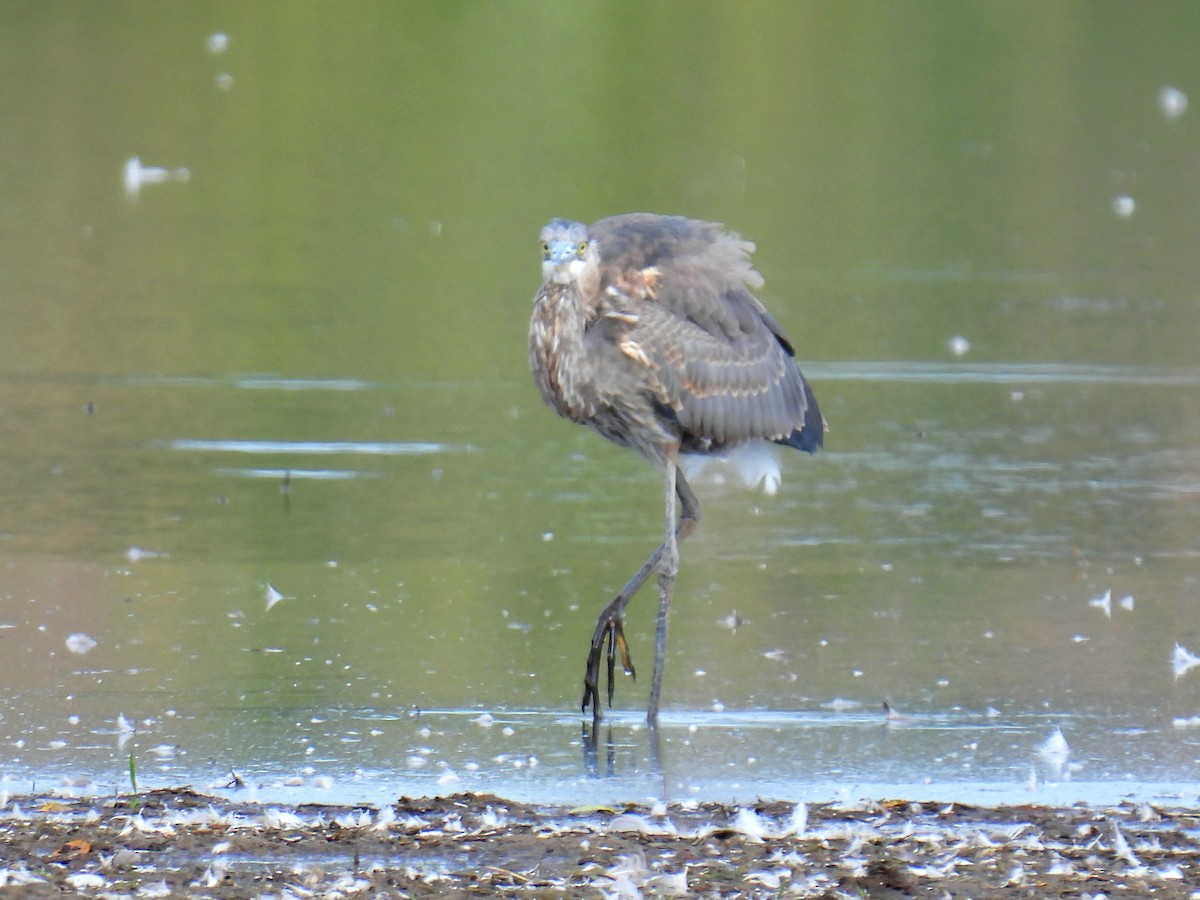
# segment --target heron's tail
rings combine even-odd
[[[813,394],[806,380],[801,375],[807,405],[804,416],[804,425],[786,437],[775,441],[777,443],[810,453],[814,453],[822,447],[826,424]]]

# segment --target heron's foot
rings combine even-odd
[[[616,654],[619,650],[624,673],[636,679],[636,672],[634,668],[620,615],[602,616],[594,635],[585,671],[584,690],[581,707],[585,712],[591,704],[595,719],[601,718],[599,691],[599,672],[601,653],[605,652],[607,664],[607,693],[608,703],[611,708],[614,690]]]

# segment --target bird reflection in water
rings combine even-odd
[[[590,723],[586,719],[581,725],[581,741],[585,774],[595,778],[613,778],[617,776],[617,743],[614,736],[612,719],[601,721],[595,717]],[[650,722],[645,729],[648,743],[648,772],[660,780],[660,797],[665,800],[668,796],[665,774],[662,761],[660,731],[656,722]],[[603,740],[604,763],[602,769],[600,760],[601,736]]]

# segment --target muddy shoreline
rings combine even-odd
[[[1200,810],[1131,803],[1110,808],[1018,806],[992,808],[903,801],[845,804],[764,803],[739,807],[697,803],[575,808],[532,806],[485,794],[401,800],[387,807],[237,803],[180,788],[118,798],[62,799],[48,795],[11,798],[0,815],[0,894],[34,898],[67,896],[248,898],[255,897],[402,897],[468,894],[515,896],[620,896],[663,895],[843,897],[980,896],[995,897],[1195,896],[1200,886]]]

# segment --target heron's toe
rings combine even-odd
[[[628,644],[623,629],[623,622],[619,619],[613,623],[612,635],[611,640],[614,641],[620,653],[623,667],[625,674],[636,680],[636,672],[632,660]]]

